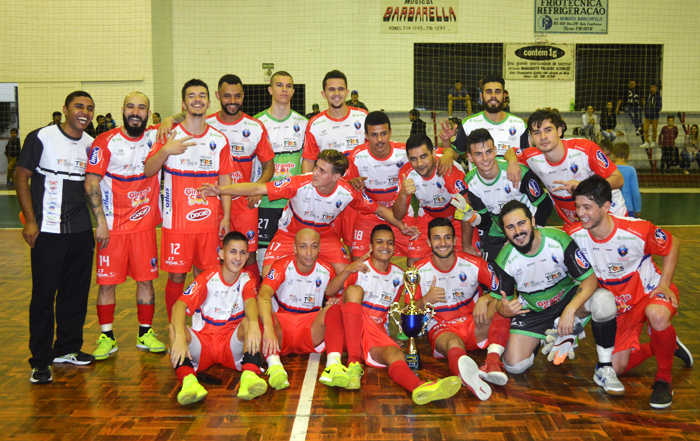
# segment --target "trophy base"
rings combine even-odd
[[[420,354],[418,353],[414,353],[416,354],[405,354],[406,362],[411,370],[416,371],[421,370],[422,368],[420,358]]]

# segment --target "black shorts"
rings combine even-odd
[[[565,294],[564,298],[552,306],[538,312],[531,311],[523,315],[519,315],[511,319],[511,333],[527,335],[540,339],[546,338],[545,331],[553,328],[555,320],[562,315],[564,310],[575,296],[578,285],[575,285]]]
[[[485,234],[480,237],[479,250],[481,252],[481,256],[485,261],[491,260],[495,260],[498,255],[507,242],[507,239],[504,237],[492,237]]]
[[[278,228],[278,223],[284,209],[282,208],[267,208],[262,207],[258,208],[259,222],[258,245],[263,248],[267,248]]]

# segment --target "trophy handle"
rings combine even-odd
[[[397,326],[400,333],[403,333],[402,327],[400,321],[395,313],[401,314],[401,308],[399,303],[398,302],[394,302],[391,306],[389,311],[389,315]]]
[[[430,303],[426,303],[424,306],[423,310],[424,314],[424,320],[423,327],[421,331],[421,335],[424,333],[428,326],[428,325],[435,314],[435,308]]]

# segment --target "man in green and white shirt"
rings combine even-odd
[[[290,74],[284,71],[279,71],[272,75],[268,89],[273,98],[270,108],[254,116],[262,122],[268,133],[274,154],[275,172],[271,181],[276,181],[301,174],[301,159],[305,138],[305,133],[308,119],[291,109],[290,101],[294,93],[293,79]],[[260,247],[266,248],[277,230],[278,222],[287,203],[286,199],[271,201],[267,196],[263,196],[259,210],[259,237],[258,242]],[[262,262],[262,256],[266,253],[258,253],[258,260]],[[254,175],[252,181],[256,180]]]
[[[504,317],[511,317],[511,334],[504,353],[504,364],[507,371],[513,374],[522,373],[533,364],[534,352],[538,349],[541,340],[546,338],[545,332],[554,327],[554,322],[558,318],[557,332],[560,337],[570,336],[573,341],[575,318],[581,319],[585,325],[591,315],[593,319],[592,329],[597,348],[599,360],[594,377],[595,382],[612,395],[624,395],[624,387],[617,378],[611,363],[617,327],[615,298],[611,292],[598,288],[598,282],[592,267],[573,239],[562,231],[552,228],[538,228],[534,226],[534,219],[527,205],[519,201],[510,201],[501,210],[499,221],[509,241],[492,264],[500,284],[499,289],[493,289],[491,296],[497,299],[496,309]]]

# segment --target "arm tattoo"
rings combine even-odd
[[[95,218],[98,222],[101,220],[107,221],[103,210],[101,192],[99,186],[93,184],[87,192],[87,199]]]

